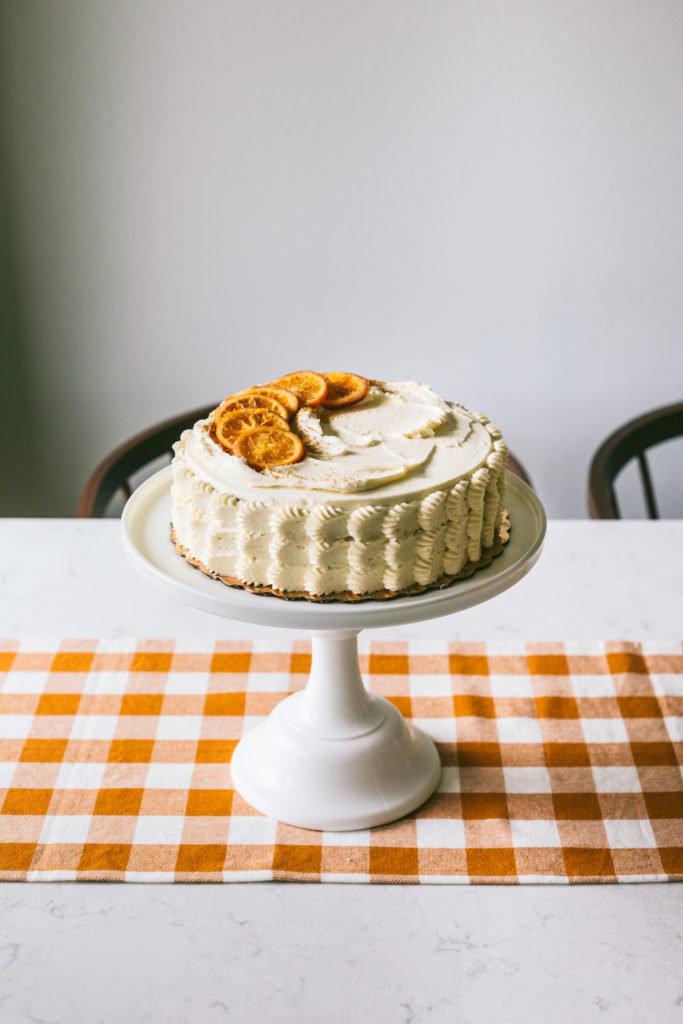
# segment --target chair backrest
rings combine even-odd
[[[158,424],[136,435],[117,448],[98,465],[87,482],[81,495],[75,516],[82,518],[104,518],[113,498],[120,490],[125,498],[130,497],[132,489],[131,478],[152,462],[165,454],[171,455],[173,443],[178,439],[183,430],[191,428],[197,420],[206,418],[215,407],[215,404],[191,411]],[[507,468],[531,487],[532,483],[524,467],[514,456],[509,455]]]
[[[590,516],[595,519],[620,519],[619,507],[614,487],[615,479],[627,463],[633,458],[637,458],[649,518],[655,519],[659,517],[646,451],[654,445],[683,435],[683,403],[677,403],[655,410],[631,420],[609,436],[596,451],[591,462],[588,485],[588,501]]]
[[[173,443],[178,439],[183,430],[191,428],[198,419],[206,418],[215,406],[215,404],[191,411],[158,424],[136,435],[117,448],[98,465],[87,482],[80,498],[76,515],[83,518],[104,517],[111,500],[121,490],[126,498],[131,495],[131,477],[159,457],[167,453],[171,456]]]

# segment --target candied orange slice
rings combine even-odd
[[[263,386],[251,387],[240,393],[238,397],[243,395],[260,394],[272,398],[286,408],[290,418],[297,412],[299,405],[299,401],[297,397],[293,392],[282,387],[266,385]]]
[[[360,401],[366,397],[370,388],[370,381],[360,375],[349,373],[334,372],[322,374],[328,385],[328,394],[322,404],[326,408],[334,409],[351,405]]]
[[[257,469],[293,464],[301,460],[305,453],[304,445],[299,437],[291,431],[274,426],[258,426],[239,435],[234,444],[234,454],[245,459],[250,466]]]
[[[288,432],[288,421],[271,410],[262,408],[245,408],[243,409],[231,409],[224,413],[220,419],[214,420],[214,427],[216,438],[225,450],[232,453],[234,443],[240,434],[257,427],[275,427]]]
[[[225,413],[234,409],[257,408],[269,409],[284,419],[289,419],[290,411],[279,401],[270,395],[259,393],[241,393],[229,397],[220,405],[215,414],[215,422],[219,421]]]
[[[308,406],[320,406],[327,396],[327,383],[322,375],[312,371],[305,370],[291,373],[277,379],[272,384],[289,390],[294,393],[301,404]]]

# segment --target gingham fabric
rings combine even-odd
[[[0,878],[7,880],[233,881],[288,880],[348,882],[477,883],[665,881],[683,879],[683,793],[680,770],[683,711],[683,646],[614,643],[580,647],[534,644],[503,648],[476,644],[369,643],[361,646],[361,666],[372,689],[386,696],[437,742],[444,770],[438,791],[424,806],[395,824],[357,832],[321,833],[280,824],[254,811],[231,787],[229,760],[242,731],[268,713],[281,698],[305,684],[311,658],[306,643],[182,643],[178,641],[74,640],[55,643],[0,641]]]

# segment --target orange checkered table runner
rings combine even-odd
[[[233,881],[262,880],[477,883],[666,881],[683,879],[683,790],[681,782],[683,703],[683,645],[612,643],[575,646],[538,644],[361,643],[361,666],[372,689],[390,699],[437,742],[444,770],[438,792],[416,812],[389,826],[354,832],[315,832],[284,825],[258,814],[231,788],[230,757],[243,730],[268,713],[285,695],[305,685],[311,657],[306,643],[107,640],[0,641],[0,878],[6,880]]]

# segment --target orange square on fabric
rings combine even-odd
[[[508,815],[506,793],[469,792],[460,794],[463,819],[482,819],[487,818],[506,819]]]
[[[88,672],[91,668],[94,657],[94,652],[81,652],[75,651],[71,652],[63,651],[55,654],[51,667],[51,672]]]
[[[593,793],[554,793],[553,802],[556,818],[560,820],[600,820],[602,816],[602,810],[597,795]]]
[[[674,791],[668,792],[664,792],[644,792],[644,797],[649,817],[653,819],[666,819],[683,818],[683,791]]]
[[[612,674],[635,673],[647,675],[647,667],[641,654],[633,652],[620,651],[622,652],[607,652],[607,663]]]
[[[683,846],[676,847],[660,848],[659,855],[664,869],[668,875],[679,875],[683,874]]]
[[[0,871],[26,871],[30,869],[36,849],[37,843],[10,843],[0,842]]]
[[[661,766],[665,765],[676,766],[678,763],[675,751],[671,743],[667,742],[636,742],[632,741],[630,745],[634,763],[638,766]]]
[[[35,713],[39,715],[75,715],[78,709],[81,698],[79,693],[69,694],[43,693],[39,700]]]
[[[155,740],[145,739],[116,739],[111,742],[107,760],[111,763],[150,763]]]
[[[120,715],[139,715],[154,716],[160,714],[163,702],[163,694],[127,694],[123,695],[120,711]]]
[[[196,763],[229,763],[238,741],[235,739],[230,740],[198,740],[195,758]]]
[[[369,850],[369,874],[389,876],[418,876],[419,870],[418,848],[414,847],[399,848],[384,846],[371,846]]]
[[[615,869],[609,849],[591,848],[567,847],[562,850],[566,873],[571,878],[615,878]]]
[[[251,661],[251,652],[236,651],[234,652],[218,652],[213,654],[211,662],[211,672],[249,673]]]
[[[63,739],[27,739],[22,749],[20,760],[24,762],[61,762],[69,740]]]
[[[226,854],[227,844],[180,844],[176,864],[176,872],[204,873],[209,872],[222,872],[224,867]]]
[[[311,654],[306,652],[294,652],[291,654],[289,670],[291,674],[303,674],[307,675],[310,673],[311,665]]]
[[[453,675],[470,675],[487,676],[489,673],[489,663],[486,655],[468,655],[451,653],[449,656],[449,672]]]
[[[125,871],[131,853],[131,844],[101,843],[86,843],[83,848],[78,866],[78,871]]]
[[[173,656],[172,652],[154,651],[136,651],[133,656],[130,667],[130,672],[161,672],[166,673],[170,671]]]
[[[244,715],[246,695],[244,692],[229,693],[210,693],[206,695],[203,713],[208,716],[239,716]]]
[[[321,871],[322,857],[322,847],[318,845],[294,844],[285,844],[277,843],[275,847],[272,867],[274,872],[300,873],[307,874],[317,874]]]
[[[617,702],[621,715],[625,718],[661,718],[661,710],[660,705],[656,697],[652,696],[617,696]]]
[[[18,652],[6,651],[2,651],[0,654],[0,672],[5,672],[10,670]]]
[[[468,873],[474,877],[511,877],[517,875],[517,867],[513,849],[501,847],[493,849],[475,848],[467,850],[467,859]]]
[[[411,698],[408,696],[389,696],[387,698],[405,718],[412,718]]]
[[[189,816],[205,816],[210,817],[231,815],[233,791],[228,789],[190,789],[185,813]]]
[[[535,675],[566,676],[570,674],[567,658],[564,654],[529,654],[528,658],[529,674]]]
[[[458,717],[480,717],[495,718],[495,703],[492,697],[473,694],[458,694],[453,696],[452,700],[453,706],[453,713]]]
[[[409,658],[407,654],[387,654],[371,653],[369,657],[369,670],[370,674],[383,675],[409,675]]]
[[[93,812],[96,815],[106,815],[110,816],[123,815],[139,815],[144,790],[140,788],[113,788],[109,789],[99,789]]]
[[[502,758],[500,744],[491,742],[461,742],[456,745],[456,754],[459,764],[471,767],[481,766],[492,767],[502,767]]]
[[[545,743],[544,748],[547,765],[555,767],[583,767],[591,765],[586,744],[568,742],[566,743]]]
[[[7,790],[1,813],[8,815],[45,815],[52,798],[53,789],[44,789],[16,788]]]
[[[536,711],[539,718],[562,719],[576,719],[580,717],[576,700],[572,697],[548,696],[540,696],[536,698]]]

